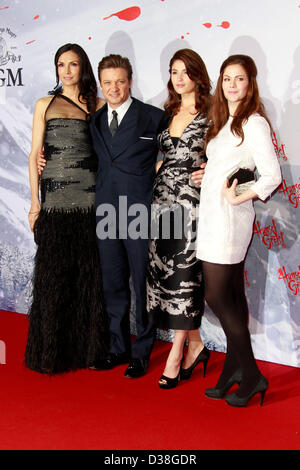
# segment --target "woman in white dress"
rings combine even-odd
[[[281,181],[281,172],[271,139],[271,126],[260,100],[256,79],[257,71],[254,61],[247,55],[234,55],[226,59],[221,67],[210,115],[212,123],[206,138],[206,152],[208,161],[202,183],[201,190],[197,243],[197,257],[202,260],[205,283],[205,298],[209,306],[219,319],[227,339],[227,353],[223,369],[216,386],[205,391],[206,396],[213,398],[223,398],[233,383],[240,383],[237,392],[226,396],[226,402],[233,406],[245,407],[250,398],[257,393],[261,394],[261,406],[269,382],[259,371],[253,354],[248,326],[248,308],[244,288],[244,260],[251,240],[254,217],[253,199],[258,198],[265,200],[277,187]],[[238,168],[257,169],[260,177],[250,188],[237,195],[237,179],[229,186],[227,178]]]

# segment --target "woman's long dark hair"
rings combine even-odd
[[[83,48],[77,44],[68,43],[60,47],[57,51],[55,55],[54,62],[56,70],[56,87],[48,93],[54,95],[60,94],[62,90],[62,86],[59,85],[58,66],[57,68],[58,61],[61,55],[66,52],[72,51],[78,55],[80,62],[80,76],[78,85],[79,87],[79,91],[78,100],[83,103],[86,103],[89,113],[94,113],[96,109],[97,95],[97,85],[92,68],[91,64],[87,55]]]
[[[243,124],[247,121],[251,114],[258,113],[266,119],[270,126],[270,130],[272,130],[271,124],[266,114],[263,104],[260,99],[258,87],[256,79],[257,73],[257,69],[255,63],[251,57],[246,55],[239,54],[230,56],[223,62],[220,69],[220,73],[213,99],[212,107],[210,108],[209,119],[212,123],[206,135],[206,146],[211,139],[215,137],[224,126],[228,120],[229,114],[228,104],[223,92],[222,85],[224,72],[227,66],[232,65],[241,65],[244,69],[247,75],[249,83],[247,93],[244,99],[239,104],[236,110],[231,126],[231,130],[233,134],[241,138],[240,146],[244,139]]]
[[[176,60],[180,60],[184,62],[188,76],[195,84],[195,107],[198,113],[207,114],[211,100],[210,90],[211,92],[211,82],[204,62],[200,56],[193,50],[186,48],[177,51],[170,60],[169,69],[170,75],[171,73],[173,64]],[[174,89],[172,82],[170,77],[167,85],[169,94],[168,98],[164,106],[166,113],[170,116],[174,116],[179,111],[181,103],[181,97]]]

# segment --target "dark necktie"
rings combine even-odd
[[[118,115],[116,111],[114,109],[112,112],[113,117],[109,126],[110,132],[113,137],[118,127],[118,118],[117,120]]]

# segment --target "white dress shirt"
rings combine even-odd
[[[109,103],[107,103],[108,107],[108,124],[109,126],[113,118],[112,112],[115,111],[117,112],[117,116],[118,124],[119,126],[122,120],[129,108],[133,100],[132,99],[130,95],[128,98],[128,99],[117,108],[114,108],[114,109],[110,107]]]

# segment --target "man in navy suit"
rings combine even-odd
[[[110,351],[108,356],[94,364],[94,369],[101,370],[110,369],[120,364],[129,363],[124,376],[134,378],[145,374],[154,341],[155,328],[149,323],[146,308],[146,277],[148,258],[148,233],[153,182],[155,174],[155,165],[158,151],[156,137],[164,114],[162,110],[131,97],[130,92],[132,81],[132,69],[128,59],[112,54],[102,59],[98,67],[100,86],[107,104],[95,113],[91,122],[91,130],[94,148],[98,157],[98,171],[96,189],[97,231],[102,273],[105,306],[109,317],[111,338]],[[129,317],[131,302],[130,277],[135,295],[136,336],[132,344],[130,340],[130,324]],[[143,217],[140,237],[130,231],[134,218],[133,214],[137,207],[141,208]],[[109,216],[109,208],[113,209]]]

